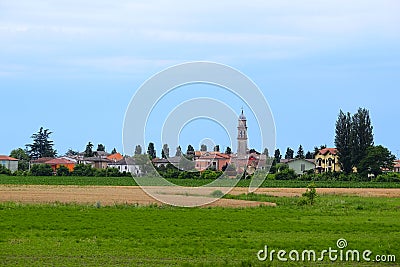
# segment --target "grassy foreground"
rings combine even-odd
[[[49,176],[12,176],[0,175],[0,184],[31,185],[68,185],[91,186],[95,185],[104,186],[137,186],[135,180],[131,177],[89,177],[69,176],[65,177]],[[390,182],[366,182],[344,181],[316,181],[315,183],[318,188],[400,188],[400,183]],[[310,181],[286,180],[281,181],[275,180],[265,180],[261,187],[272,188],[276,187],[281,188],[306,188]],[[206,179],[167,179],[172,183],[183,186],[201,186],[212,182],[214,180]],[[237,185],[239,187],[248,187],[251,180],[240,180]]]
[[[289,262],[285,264],[278,261],[259,262],[255,254],[267,244],[270,249],[299,250],[312,249],[318,251],[336,247],[336,242],[340,237],[348,241],[348,249],[371,250],[374,255],[392,255],[397,253],[397,262],[400,263],[400,199],[372,198],[341,196],[321,196],[314,206],[297,206],[298,198],[260,196],[257,198],[276,202],[279,206],[240,209],[222,208],[205,208],[143,207],[126,206],[104,207],[56,204],[50,205],[24,205],[12,203],[0,203],[0,266],[9,266],[170,266],[295,266],[313,265],[309,262]],[[382,266],[375,263],[337,262],[349,266]],[[383,266],[395,266],[397,263],[388,263]],[[327,258],[323,265],[332,264]]]

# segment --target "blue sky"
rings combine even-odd
[[[134,93],[147,78],[167,67],[188,61],[203,60],[223,63],[238,69],[251,78],[261,89],[270,105],[275,120],[277,147],[284,151],[289,146],[295,149],[301,144],[308,150],[323,143],[333,147],[334,126],[339,110],[354,112],[360,107],[369,108],[374,126],[375,143],[385,145],[396,154],[400,152],[398,133],[400,66],[400,4],[398,0],[360,1],[333,0],[329,1],[224,1],[116,1],[20,1],[0,1],[0,108],[2,120],[0,135],[0,155],[31,142],[29,136],[43,126],[52,130],[56,148],[61,155],[69,148],[82,151],[88,141],[105,144],[108,151],[115,147],[122,152],[122,127],[125,111]],[[197,147],[205,132],[188,129],[182,141],[184,147],[190,142]],[[215,129],[213,138],[223,146],[227,145],[225,133]],[[227,97],[232,108],[240,112],[241,103]],[[165,102],[159,109],[171,112],[172,107]],[[182,100],[192,97],[189,92],[176,98]],[[157,144],[158,152],[162,144]]]

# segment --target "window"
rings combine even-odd
[[[306,168],[305,164],[301,164],[301,171],[304,172]]]

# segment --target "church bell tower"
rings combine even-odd
[[[237,153],[239,155],[246,155],[248,151],[247,142],[248,144],[247,131],[247,120],[245,116],[244,115],[243,110],[242,108],[241,114],[238,119],[238,131],[237,142],[238,140]]]

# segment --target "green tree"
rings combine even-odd
[[[220,152],[220,147],[221,146],[218,145],[214,146],[214,152]]]
[[[362,160],[366,155],[368,148],[374,144],[373,132],[373,128],[370,117],[368,109],[359,108],[358,112],[352,116],[352,121],[351,142],[352,160],[353,166],[360,167],[358,166]]]
[[[89,143],[86,146],[86,148],[84,152],[84,156],[87,157],[93,157],[94,153],[93,155],[93,144],[91,142],[87,142]]]
[[[232,154],[232,151],[230,147],[228,146],[225,151],[225,154],[229,154],[228,155]]]
[[[148,148],[147,153],[150,159],[152,159],[156,158],[156,151],[154,145],[154,143],[150,142],[148,146]]]
[[[341,166],[344,173],[348,174],[352,172],[353,163],[352,158],[352,120],[350,112],[344,113],[341,109],[336,122],[335,139],[335,145],[337,149],[338,153],[339,162]]]
[[[263,154],[264,155],[268,158],[269,156],[269,152],[268,148],[265,148]]]
[[[116,149],[117,148],[113,148],[112,152],[111,153],[111,154],[115,154],[118,153]]]
[[[55,157],[57,153],[57,151],[53,149],[54,143],[53,141],[49,139],[52,132],[47,129],[43,129],[43,127],[41,127],[38,132],[33,134],[31,137],[33,139],[33,143],[32,144],[28,144],[26,145],[28,154],[31,159],[36,159],[44,157]]]
[[[76,164],[72,173],[73,176],[94,176],[95,172],[91,165],[87,164]]]
[[[165,159],[168,158],[169,158],[169,149],[168,144],[164,144],[162,150],[161,157]]]
[[[303,159],[305,158],[304,151],[302,145],[300,145],[297,152],[296,158]]]
[[[60,167],[56,169],[56,172],[57,176],[70,176],[70,172],[68,168],[66,166],[62,165]]]
[[[200,151],[205,152],[207,151],[207,145],[203,144],[202,144],[200,148]]]
[[[46,164],[33,164],[30,171],[32,176],[51,176],[53,175],[53,171],[50,165]]]
[[[104,153],[105,149],[105,146],[102,144],[98,144],[97,149],[97,151],[103,151]]]
[[[314,159],[314,154],[312,152],[308,151],[305,156],[306,159]]]
[[[361,161],[358,165],[357,171],[364,177],[368,177],[368,174],[374,174],[376,178],[378,175],[382,174],[382,169],[393,170],[394,162],[396,158],[386,147],[380,146],[370,146],[366,151],[366,155]]]
[[[29,156],[26,152],[26,151],[21,148],[19,148],[11,151],[10,156],[19,160],[18,163],[18,170],[23,171],[25,171],[29,169]]]
[[[142,147],[140,145],[136,145],[134,154],[137,155],[143,154],[142,153]]]
[[[195,151],[192,145],[189,144],[187,148],[186,154],[188,157],[189,158],[193,158],[193,157],[195,153]]]
[[[79,154],[79,152],[77,151],[72,150],[74,149],[69,148],[65,154],[67,156],[75,156]]]
[[[285,159],[293,159],[294,157],[294,150],[289,147],[288,147],[285,155]]]
[[[176,149],[176,151],[175,156],[180,157],[182,155],[182,151],[180,146],[179,145]]]
[[[281,159],[282,159],[282,157],[281,153],[279,149],[276,149],[274,153],[274,158],[276,163],[280,163]]]

